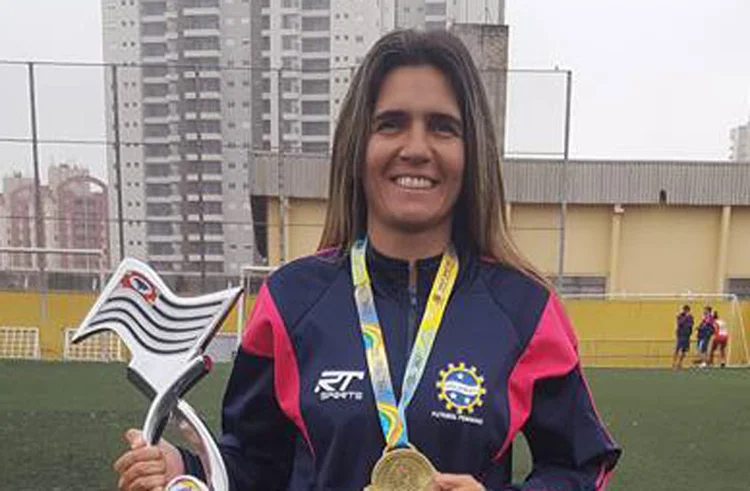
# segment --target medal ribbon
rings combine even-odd
[[[430,294],[405,371],[400,402],[396,402],[391,379],[383,336],[374,302],[371,280],[367,270],[365,255],[367,238],[356,240],[351,250],[351,269],[354,288],[354,296],[359,316],[364,348],[382,430],[385,438],[387,449],[409,445],[405,410],[412,399],[423,373],[458,273],[459,261],[452,244],[442,256],[440,266],[431,288]]]

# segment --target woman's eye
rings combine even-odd
[[[381,120],[376,126],[377,131],[393,131],[398,130],[400,126],[398,122],[394,120]]]
[[[449,135],[460,136],[461,132],[459,126],[453,121],[441,118],[437,118],[432,121],[430,125],[432,130],[438,133]]]

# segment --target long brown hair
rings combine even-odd
[[[429,65],[439,70],[447,79],[452,87],[461,111],[465,154],[465,167],[461,192],[454,210],[454,232],[479,254],[514,268],[548,286],[546,280],[520,253],[512,241],[504,213],[505,201],[500,162],[493,120],[480,74],[464,44],[455,36],[446,31],[397,30],[385,35],[370,50],[356,72],[342,106],[334,136],[329,183],[329,199],[320,248],[349,248],[358,237],[366,233],[367,208],[363,186],[364,164],[367,144],[371,131],[371,119],[383,81],[392,70],[405,66]]]

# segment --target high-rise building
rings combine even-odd
[[[237,274],[241,265],[266,255],[262,226],[253,230],[253,216],[265,220],[264,199],[252,200],[248,186],[253,172],[253,155],[257,152],[327,153],[336,118],[357,65],[379,36],[395,27],[446,28],[455,23],[503,23],[503,1],[457,0],[142,0],[103,0],[105,61],[139,66],[119,66],[115,82],[111,71],[107,73],[108,100],[113,101],[116,89],[124,238],[126,254],[146,258],[161,271]],[[117,183],[116,153],[110,150],[110,182]],[[117,221],[111,229],[112,251],[118,251],[120,239]],[[115,111],[108,110],[109,140],[115,140]],[[115,215],[118,209],[117,193],[111,193],[110,208]]]
[[[103,0],[104,55],[106,62],[138,66],[118,66],[116,82],[111,71],[107,73],[108,100],[113,101],[116,88],[119,135],[115,135],[115,112],[109,107],[107,120],[110,141],[119,138],[123,226],[125,254],[147,259],[162,272],[223,273],[236,274],[241,264],[251,262],[254,246],[248,181],[252,140],[251,59],[250,25],[254,1],[186,0]],[[110,182],[117,183],[116,153],[113,147],[109,157]],[[111,229],[113,252],[121,248],[117,221]],[[119,211],[117,193],[111,193],[110,206],[115,216]]]
[[[731,130],[730,136],[732,144],[731,145],[731,150],[730,159],[733,161],[741,161],[745,162],[750,161],[750,122],[743,125],[737,126]]]

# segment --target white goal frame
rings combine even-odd
[[[63,361],[111,362],[123,362],[127,361],[127,350],[117,334],[111,331],[104,331],[86,339],[78,344],[73,344],[72,339],[76,333],[76,328],[66,328],[63,333],[64,338]]]
[[[28,355],[20,356],[11,356],[0,352],[0,359],[17,359],[38,360],[41,358],[40,337],[40,331],[38,327],[26,326],[0,326],[0,339],[11,338],[15,334],[23,335],[24,334],[32,334],[33,338]]]

